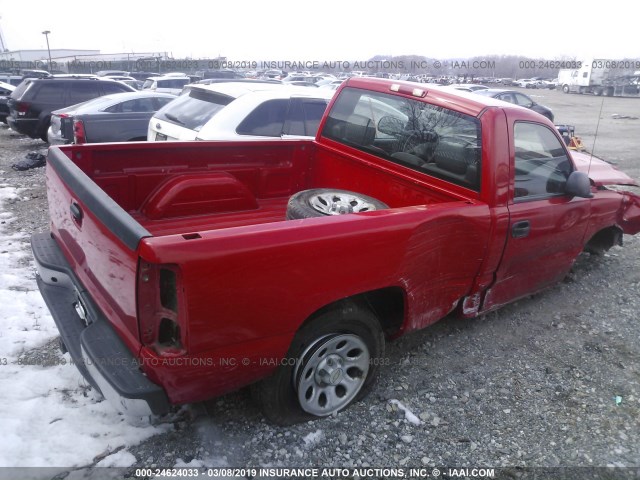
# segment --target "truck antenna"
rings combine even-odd
[[[602,99],[599,113],[596,127],[593,142],[592,148],[590,154],[589,166],[588,167],[587,175],[589,175],[593,157],[594,155],[595,148],[598,135],[599,126],[603,109],[604,101],[604,96],[602,96]]]

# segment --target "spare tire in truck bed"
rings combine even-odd
[[[330,189],[324,188],[306,190],[296,193],[289,199],[286,216],[287,220],[327,216],[330,215],[339,215],[351,213],[357,213],[385,209],[389,208],[386,204],[372,197],[358,193],[337,189]]]

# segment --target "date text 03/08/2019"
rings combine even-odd
[[[439,478],[446,475],[450,478],[495,478],[495,468],[434,468],[424,467],[420,468],[400,467],[387,468],[375,467],[347,468],[322,468],[312,467],[292,468],[280,467],[244,468],[219,467],[215,468],[141,468],[135,470],[135,478],[196,477],[223,478],[232,477],[253,478],[257,477],[266,478],[323,478],[330,479],[359,477],[360,478]]]

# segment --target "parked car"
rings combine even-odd
[[[334,91],[260,82],[227,82],[207,85],[191,85],[183,95],[156,113],[150,121],[147,139],[151,141],[168,140],[226,140],[253,137],[314,137],[329,100],[333,97]]]
[[[517,87],[528,88],[536,88],[537,86],[537,82],[536,80],[528,79],[520,79],[512,82],[512,85]]]
[[[538,80],[537,83],[537,88],[544,89],[555,89],[557,86],[557,82],[546,80]]]
[[[454,88],[458,90],[465,91],[469,91],[471,92],[479,90],[484,90],[490,88],[486,86],[478,84],[453,84],[448,86],[451,88]]]
[[[51,124],[48,130],[48,140],[50,144],[121,142],[146,140],[148,124],[151,117],[155,112],[176,98],[171,93],[145,92],[128,92],[102,96],[79,104],[51,112]]]
[[[28,78],[46,78],[51,77],[51,73],[45,70],[33,69],[24,69],[20,71],[21,74],[23,79]]]
[[[220,70],[209,70],[203,71],[201,76],[203,80],[210,79],[240,79],[247,78],[242,74],[229,69],[222,69]]]
[[[314,83],[314,77],[308,76],[310,75],[295,74],[291,75],[291,74],[282,79],[282,83],[303,82],[310,83]]]
[[[524,107],[532,110],[543,115],[553,122],[554,116],[552,110],[545,106],[538,104],[528,96],[520,92],[511,90],[501,89],[486,89],[475,91],[474,93],[491,97]]]
[[[140,81],[130,76],[108,75],[101,78],[119,81],[128,85],[132,87],[137,90],[139,90],[142,88],[143,82]]]
[[[187,76],[160,76],[158,77],[151,77],[146,79],[142,86],[142,90],[149,90],[164,93],[171,93],[178,96],[186,84],[191,83],[192,79]]]
[[[282,84],[282,81],[268,78],[261,79],[247,78],[226,79],[222,78],[210,78],[197,81],[195,84],[202,85],[207,85],[219,83],[229,83],[229,82],[254,84],[259,83]]]
[[[47,133],[50,123],[51,112],[67,106],[74,105],[103,95],[126,92],[135,91],[132,87],[116,81],[86,78],[54,78],[38,79],[34,78],[23,81],[12,93],[8,102],[10,115],[7,120],[11,128],[20,133],[47,141]]]
[[[7,103],[10,95],[14,91],[16,87],[13,85],[0,81],[0,120],[6,124],[8,120],[6,120],[9,115],[9,108]]]
[[[128,76],[129,72],[122,70],[100,70],[102,71],[97,71],[95,74],[98,76]]]
[[[157,77],[162,75],[156,72],[149,72],[143,71],[141,72],[131,72],[127,75],[133,78],[134,78],[142,83],[148,78]]]
[[[342,84],[344,80],[336,80],[320,85],[319,86],[320,89],[324,89],[335,90]]]
[[[0,73],[0,81],[6,83],[16,86],[20,84],[23,80],[23,76],[21,75],[14,75],[10,73]]]
[[[101,78],[99,76],[94,74],[75,73],[72,73],[68,74],[55,74],[51,75],[51,78],[84,78],[97,79]]]

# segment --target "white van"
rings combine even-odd
[[[142,87],[142,90],[149,90],[161,93],[171,93],[175,95],[179,95],[185,85],[191,83],[191,79],[186,76],[182,77],[170,76],[161,76],[157,77],[151,77],[146,79]]]

